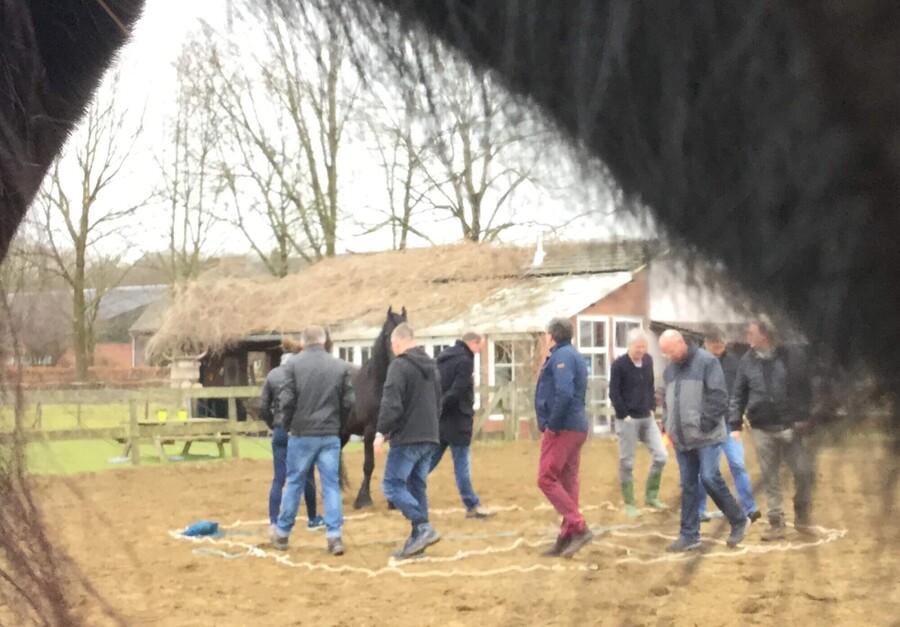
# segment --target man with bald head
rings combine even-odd
[[[427,480],[440,440],[439,419],[441,410],[442,392],[439,370],[434,360],[417,344],[413,330],[407,323],[397,325],[391,335],[391,349],[396,358],[391,361],[387,371],[377,424],[375,447],[378,452],[386,439],[391,444],[384,469],[382,488],[387,500],[398,508],[411,524],[411,532],[403,547],[392,555],[397,559],[407,559],[422,556],[426,548],[440,540],[440,534],[430,525],[427,495]]]
[[[741,507],[732,495],[719,470],[719,458],[723,442],[727,436],[726,419],[729,397],[722,368],[717,358],[708,352],[686,342],[681,333],[671,329],[664,332],[659,339],[660,350],[669,362],[664,373],[663,423],[675,449],[679,468],[682,493],[681,506],[681,524],[679,536],[666,550],[672,552],[684,552],[700,549],[699,486],[701,481],[707,492],[731,524],[731,532],[727,540],[728,545],[734,547],[743,540],[749,521]]]

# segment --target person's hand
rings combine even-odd
[[[385,441],[383,434],[377,433],[374,440],[373,444],[374,452],[379,455],[382,453],[384,441]]]
[[[741,431],[736,430],[731,432],[731,437],[734,441],[739,442],[741,441]]]

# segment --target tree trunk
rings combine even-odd
[[[73,290],[73,339],[75,358],[75,372],[77,380],[83,382],[88,380],[89,375],[90,355],[88,355],[89,343],[87,333],[85,315],[85,298],[82,280]]]

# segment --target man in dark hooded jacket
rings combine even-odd
[[[388,369],[378,419],[375,446],[378,451],[386,438],[391,444],[384,470],[383,491],[388,501],[398,508],[411,523],[412,531],[403,548],[393,554],[395,558],[404,559],[421,554],[426,548],[439,540],[440,536],[429,524],[426,484],[432,461],[439,444],[439,419],[442,395],[439,372],[434,361],[416,343],[413,330],[405,322],[395,328],[391,336],[391,348],[395,356]]]
[[[482,336],[474,332],[467,332],[454,345],[441,352],[436,361],[440,375],[442,390],[442,406],[440,418],[440,445],[431,462],[431,472],[436,468],[449,446],[452,456],[456,483],[466,510],[466,518],[485,519],[494,514],[480,507],[480,501],[472,485],[470,471],[470,450],[473,428],[474,404],[474,381],[473,377],[475,356],[481,352],[483,342]]]

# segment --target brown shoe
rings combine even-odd
[[[593,532],[589,529],[585,529],[585,531],[579,534],[573,535],[567,544],[560,553],[560,556],[566,558],[570,558],[576,554],[583,546],[590,544],[594,536]]]
[[[541,553],[542,556],[547,557],[559,557],[564,549],[565,549],[569,542],[569,538],[565,538],[562,536],[558,536],[553,546],[546,550]]]
[[[784,539],[786,536],[786,530],[784,524],[774,524],[760,535],[763,541],[775,541]]]
[[[484,520],[489,518],[495,515],[495,512],[484,509],[478,506],[471,508],[467,509],[466,514],[466,519],[473,519]]]
[[[337,556],[342,556],[344,553],[344,547],[341,537],[335,538],[329,538],[327,541],[327,549],[329,554]]]
[[[795,523],[794,527],[797,532],[805,536],[814,537],[819,537],[819,533],[816,527],[808,523]]]

